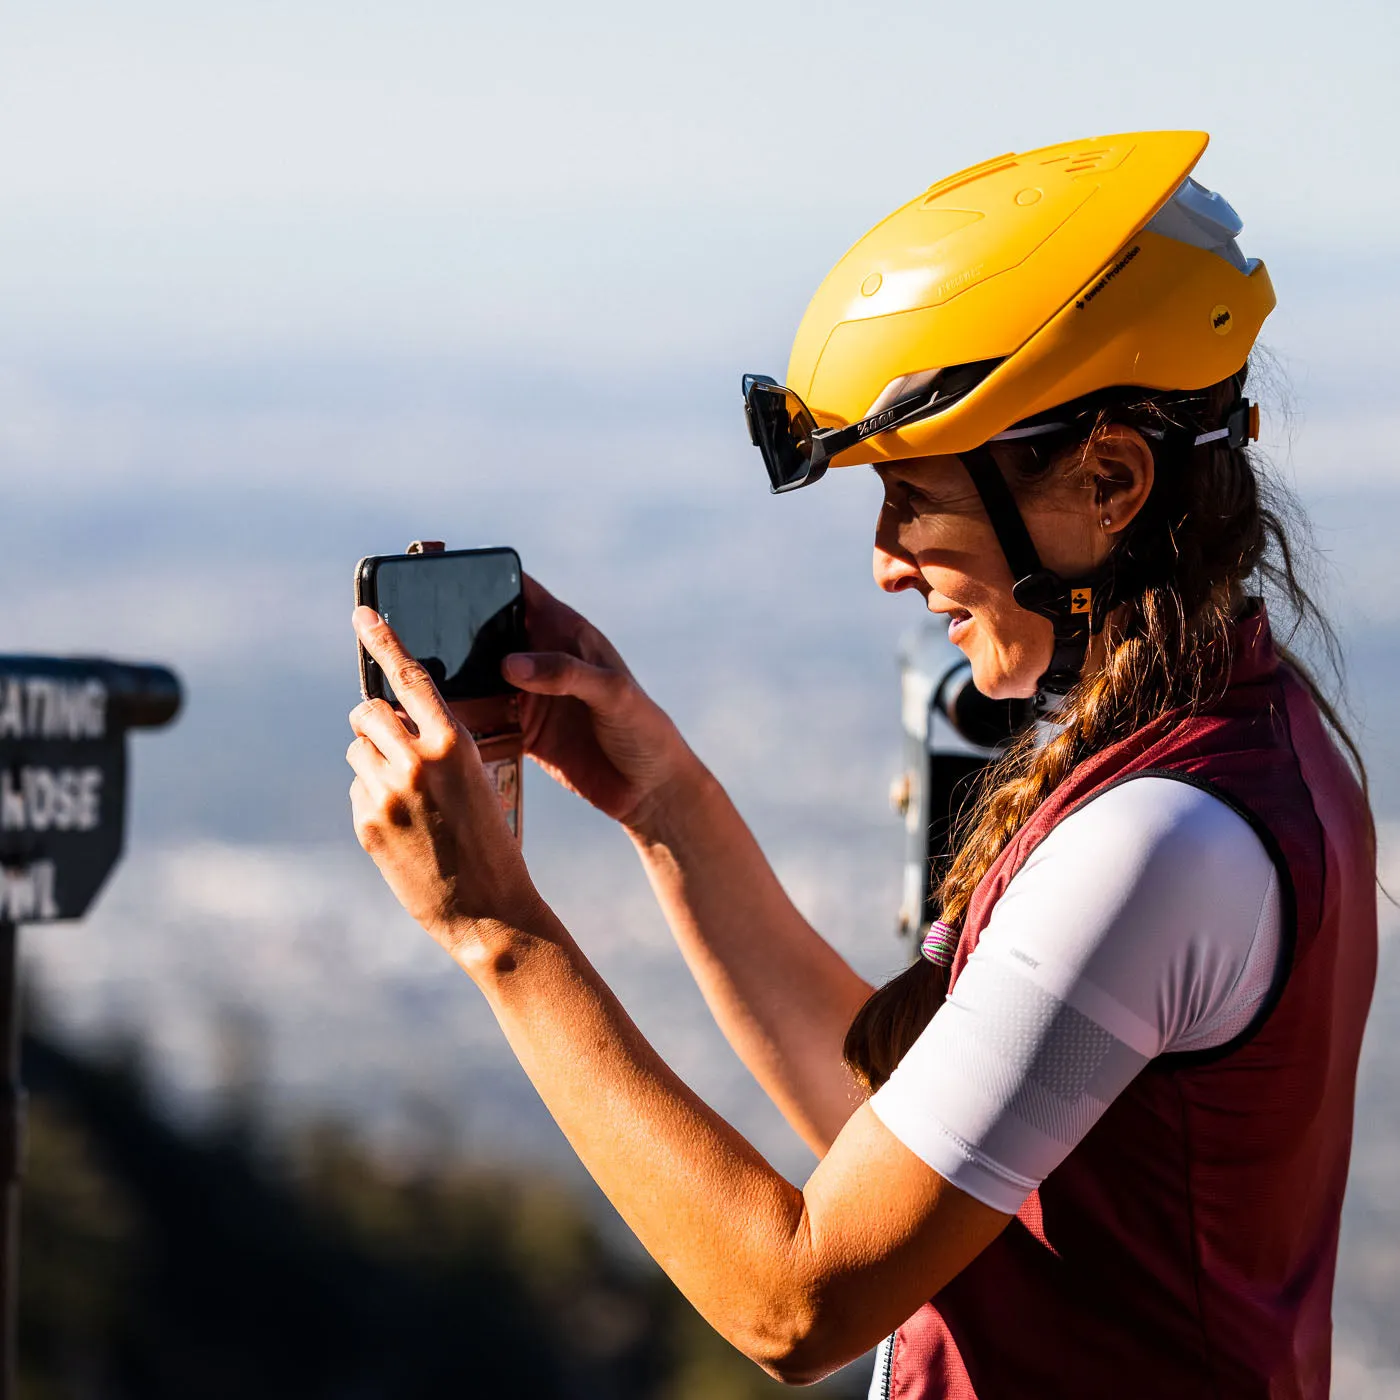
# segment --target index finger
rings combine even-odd
[[[400,704],[417,727],[420,735],[439,736],[456,730],[455,721],[425,668],[408,653],[390,626],[372,608],[362,605],[353,610],[352,621],[360,643],[381,668]]]

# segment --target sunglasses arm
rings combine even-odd
[[[920,415],[928,406],[928,396],[921,396],[918,400],[895,405],[857,423],[841,428],[818,428],[811,435],[811,459],[814,467],[824,467],[838,454],[851,448],[875,434],[886,431]]]

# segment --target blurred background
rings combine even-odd
[[[0,650],[109,653],[173,664],[189,688],[177,729],[135,742],[129,854],[92,919],[25,935],[34,1115],[25,1227],[24,1366],[28,1397],[411,1396],[441,1391],[707,1400],[776,1390],[706,1330],[642,1256],[572,1159],[471,986],[402,914],[352,839],[343,753],[358,683],[348,618],[355,559],[424,537],[518,547],[527,569],[600,624],[735,795],[799,904],[867,977],[894,972],[901,832],[885,801],[900,749],[895,641],[920,610],[872,587],[868,554],[878,494],[869,472],[833,473],[819,490],[773,500],[739,419],[739,373],[781,373],[805,301],[845,246],[932,180],[995,153],[1112,131],[1181,126],[1214,134],[1197,175],[1245,217],[1244,252],[1267,260],[1281,303],[1265,329],[1264,438],[1278,477],[1301,497],[1317,533],[1316,583],[1345,639],[1349,711],[1369,761],[1391,889],[1400,885],[1400,569],[1395,558],[1400,186],[1392,177],[1398,11],[1381,0],[1348,0],[1323,23],[1302,3],[976,6],[713,0],[701,7],[300,0],[7,0],[0,36]],[[539,884],[669,1062],[796,1181],[812,1164],[706,1019],[622,836],[532,771],[525,789],[526,849]],[[1337,1396],[1399,1396],[1400,973],[1393,907],[1384,903],[1381,981],[1370,1025],[1336,1310]],[[863,1394],[869,1366],[836,1377],[827,1394]]]

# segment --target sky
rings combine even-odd
[[[423,537],[518,547],[527,567],[602,625],[733,793],[803,908],[868,977],[895,970],[900,832],[884,801],[899,749],[895,645],[918,611],[873,589],[868,556],[876,499],[870,474],[831,472],[819,490],[773,500],[739,421],[739,373],[782,370],[805,301],[846,247],[893,207],[965,164],[1074,137],[1170,126],[1213,133],[1197,175],[1243,215],[1243,251],[1266,260],[1281,303],[1265,327],[1264,440],[1280,482],[1297,490],[1317,534],[1319,588],[1343,630],[1353,713],[1387,824],[1400,819],[1400,599],[1395,562],[1400,190],[1394,170],[1400,13],[1392,4],[960,5],[933,4],[477,5],[428,0],[9,1],[0,12],[0,648],[166,660],[186,679],[187,708],[175,729],[135,740],[130,853],[91,921],[25,935],[30,960],[52,1014],[94,1034],[141,1026],[173,1101],[196,1113],[212,1091],[229,1016],[265,1027],[267,1090],[282,1113],[337,1112],[397,1142],[441,1131],[476,1152],[562,1161],[562,1147],[479,1003],[400,914],[354,846],[346,818],[345,713],[357,697],[348,615],[354,560]],[[537,878],[668,1059],[792,1175],[808,1161],[724,1047],[685,980],[624,840],[534,773],[526,782],[526,848]],[[1400,1288],[1400,1218],[1390,1185],[1400,1164],[1400,1042],[1392,1013],[1373,1020],[1344,1276],[1345,1396],[1382,1395],[1400,1372],[1400,1348],[1373,1303]],[[1382,962],[1385,1007],[1400,1006],[1395,939]]]
[[[1394,6],[1357,0],[1328,12],[1296,3],[1147,7],[999,4],[994,27],[976,6],[714,2],[684,9],[627,3],[484,6],[430,0],[187,4],[14,0],[6,9],[0,61],[0,185],[6,192],[1,273],[10,324],[32,339],[113,345],[307,349],[349,336],[379,350],[492,350],[530,363],[546,351],[600,351],[637,369],[662,345],[672,368],[732,348],[778,357],[815,280],[859,232],[934,178],[997,153],[1108,131],[1188,125],[1216,135],[1199,173],[1244,212],[1254,252],[1326,278],[1348,303],[1386,261],[1400,200],[1389,169],[1396,114],[1391,64],[1400,28]]]

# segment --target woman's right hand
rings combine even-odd
[[[533,650],[512,655],[505,660],[502,674],[521,691],[525,749],[547,773],[609,816],[630,827],[642,826],[674,784],[698,773],[699,763],[668,716],[640,687],[607,637],[527,575],[524,580],[527,631]]]

